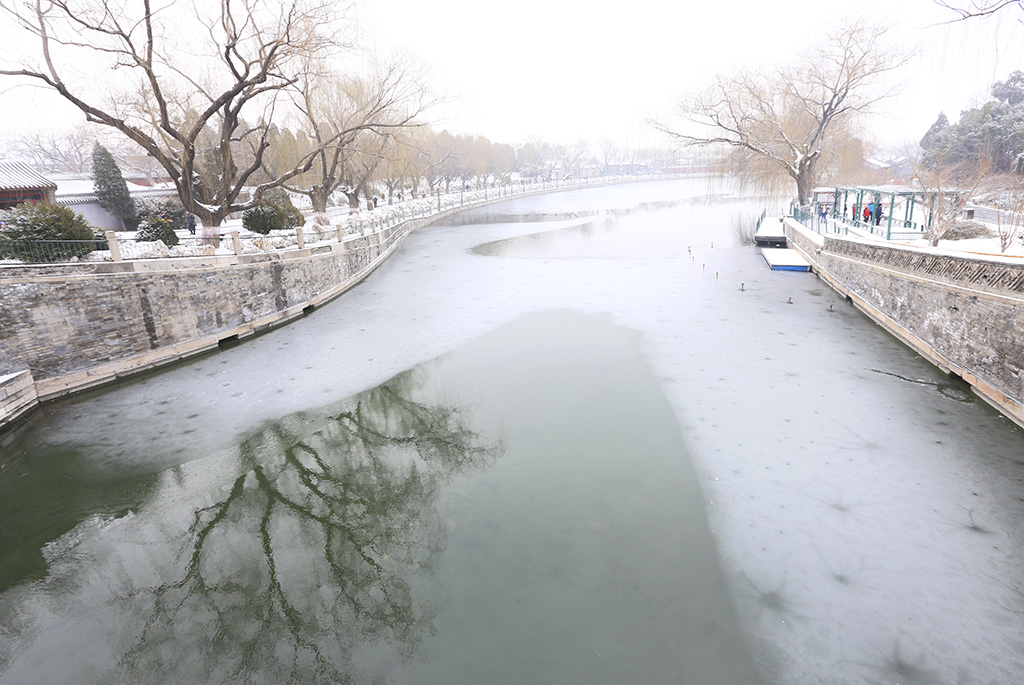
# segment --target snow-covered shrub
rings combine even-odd
[[[283,218],[276,208],[269,204],[262,204],[262,203],[248,209],[243,213],[242,224],[245,229],[258,234],[265,235],[269,234],[272,230],[283,228]]]
[[[295,228],[304,224],[305,220],[300,210],[295,207],[289,195],[283,188],[278,187],[271,189],[265,193],[262,202],[273,205],[281,212],[283,219],[283,225],[279,227],[282,229],[290,229]]]
[[[97,236],[83,216],[62,205],[47,203],[23,203],[0,213],[0,258],[39,261],[59,261],[84,256],[95,249]],[[41,244],[37,241],[84,241],[80,242],[51,243]]]
[[[147,216],[140,223],[136,236],[136,240],[144,242],[160,241],[168,247],[178,245],[179,239],[173,228],[172,222],[168,219],[155,216]]]
[[[302,214],[292,203],[287,193],[282,188],[274,188],[267,192],[259,203],[244,212],[242,222],[245,229],[264,235],[273,230],[284,230],[302,226],[305,220]]]
[[[173,230],[187,230],[185,209],[177,197],[167,197],[159,199],[145,199],[137,203],[140,222],[148,217],[156,217],[170,221]]]
[[[960,220],[954,222],[942,237],[947,240],[959,240],[979,238],[989,238],[993,237],[992,231],[981,222],[968,220]]]

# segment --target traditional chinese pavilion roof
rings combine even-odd
[[[0,161],[0,190],[50,189],[55,190],[57,184],[40,174],[24,163],[18,162]]]

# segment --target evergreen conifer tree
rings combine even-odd
[[[125,181],[119,168],[110,152],[97,141],[93,149],[93,177],[97,198],[101,207],[107,210],[115,217],[121,221],[123,230],[134,230],[137,224],[137,210],[134,200],[130,195]]]

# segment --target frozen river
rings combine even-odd
[[[238,346],[139,379],[45,407],[0,455],[0,683],[297,682],[448,683],[1024,683],[1024,433],[853,310],[811,274],[769,271],[753,246],[738,245],[736,222],[751,223],[762,206],[701,181],[668,181],[579,190],[512,201],[465,213],[414,234],[363,284],[307,317]]]

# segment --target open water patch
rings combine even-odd
[[[167,469],[125,516],[92,514],[47,547],[48,576],[0,594],[0,682],[65,682],[84,672],[102,681],[391,682],[753,682],[759,678],[726,589],[695,473],[674,412],[638,350],[638,333],[598,317],[562,310],[523,316],[432,362],[420,365],[345,401],[279,418],[229,451]],[[59,642],[62,659],[45,658]]]

